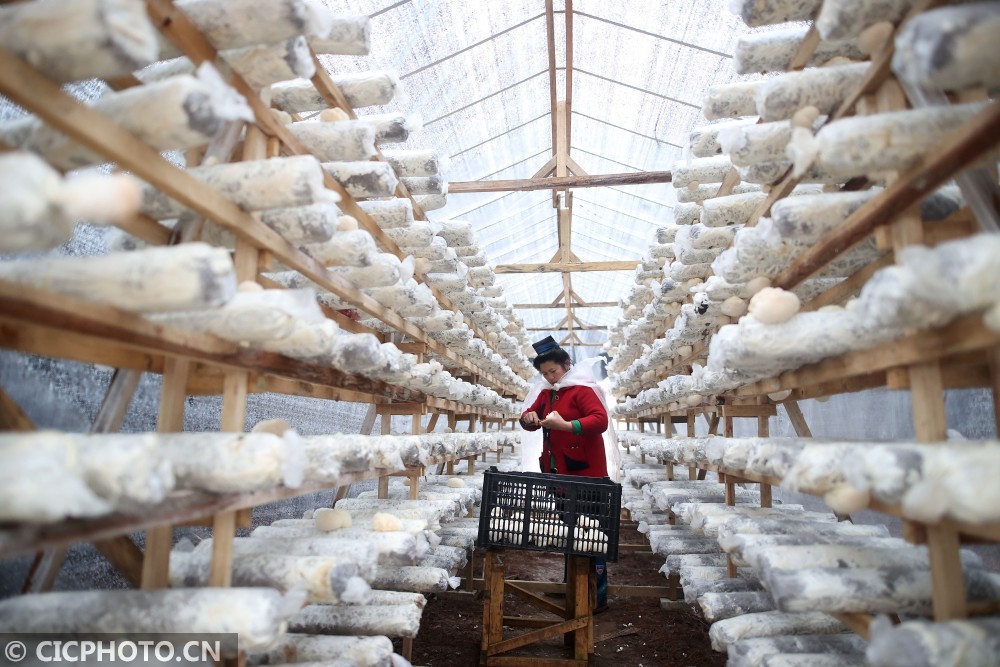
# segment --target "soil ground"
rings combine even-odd
[[[726,655],[712,651],[708,638],[708,624],[690,607],[680,604],[681,610],[663,610],[658,597],[626,597],[609,595],[608,610],[595,616],[595,649],[590,664],[596,666],[637,667],[722,667],[726,661]],[[431,595],[423,613],[419,634],[414,641],[413,664],[431,667],[471,667],[479,664],[483,603],[480,594],[453,592],[438,596]],[[531,551],[507,549],[502,553],[508,579],[562,582],[564,561],[562,555]],[[665,586],[667,581],[658,571],[665,559],[657,554],[621,552],[617,563],[608,563],[609,583],[614,585]],[[512,655],[537,658],[568,657],[560,637],[513,651]],[[504,615],[538,616],[545,613],[507,594],[504,606]],[[620,543],[640,544],[643,536],[630,526],[622,524]],[[482,577],[482,551],[476,551],[476,578]],[[505,629],[504,638],[509,638],[519,631]]]

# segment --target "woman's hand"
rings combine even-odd
[[[551,411],[540,423],[541,426],[552,430],[571,432],[573,429],[571,422],[567,422],[557,411]]]
[[[520,419],[522,425],[526,426],[530,426],[537,427],[541,425],[541,421],[538,416],[534,411],[530,411],[523,414]]]

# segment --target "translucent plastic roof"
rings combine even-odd
[[[531,178],[553,154],[545,0],[504,0],[500,2],[471,2],[467,0],[322,0],[335,11],[370,15],[372,51],[368,57],[322,56],[326,68],[335,73],[382,69],[397,71],[405,92],[384,109],[420,113],[425,127],[412,135],[405,148],[432,148],[451,158],[449,182]],[[668,170],[682,155],[690,129],[706,123],[699,110],[707,87],[737,80],[729,58],[738,37],[749,29],[725,8],[729,0],[574,0],[570,157],[589,175]],[[656,226],[670,223],[675,199],[671,184],[574,189],[571,249],[582,261],[638,260],[646,252]],[[492,264],[549,262],[558,249],[557,218],[550,191],[450,194],[447,207],[427,214],[433,220],[458,219],[472,222],[478,240]],[[511,304],[550,304],[564,291],[561,274],[503,274],[498,277]],[[632,271],[570,273],[573,293],[585,302],[616,302],[633,283]],[[554,0],[554,28],[557,99],[566,99],[566,57],[565,0]],[[566,317],[566,309],[520,309],[528,329],[554,326]],[[574,315],[586,325],[605,326],[617,320],[618,308],[578,308]],[[585,342],[604,342],[606,331],[584,330],[576,333]],[[598,347],[578,349],[577,357],[596,354]],[[567,333],[553,332],[558,341]]]

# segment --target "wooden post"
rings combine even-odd
[[[484,567],[484,587],[483,626],[481,648],[484,658],[488,648],[502,640],[503,616],[504,578],[505,573],[504,564],[497,552],[489,549],[485,554]]]
[[[213,521],[213,533],[212,556],[209,585],[219,587],[231,586],[233,547],[236,524],[236,510],[230,510],[215,514]],[[227,370],[224,375],[222,412],[220,429],[224,432],[245,432],[249,374],[241,370]],[[242,237],[237,236],[234,263],[238,282],[256,282],[259,258],[258,248]],[[244,160],[264,159],[267,155],[267,136],[255,125],[247,125],[242,156]]]
[[[687,437],[695,437],[696,433],[696,414],[692,411],[688,411],[687,416]]]
[[[759,483],[760,501],[760,507],[772,507],[772,489],[771,484]],[[757,431],[758,437],[769,437],[769,417],[765,415],[758,416],[758,426]]]
[[[574,658],[585,661],[593,650],[593,608],[596,597],[596,575],[594,559],[580,556],[573,557],[578,560],[575,581],[575,589],[574,596],[577,602],[576,617],[584,615],[588,617],[588,624],[573,632],[574,640]]]
[[[166,433],[183,431],[183,425],[187,378],[190,366],[189,360],[185,358],[169,357],[165,360],[158,417],[157,431]],[[169,553],[172,546],[172,526],[164,525],[147,529],[142,572],[142,588],[149,589],[167,588],[169,584]]]
[[[960,544],[958,532],[953,527],[938,525],[926,525],[927,539],[931,566],[934,621],[960,620],[968,616],[962,565],[960,558]]]
[[[408,496],[410,500],[417,500],[419,493],[419,485],[420,471],[418,467],[416,471],[411,471],[409,475],[410,483]]]

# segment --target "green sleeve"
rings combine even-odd
[[[583,428],[579,420],[572,420],[573,432],[576,435],[583,435]]]

